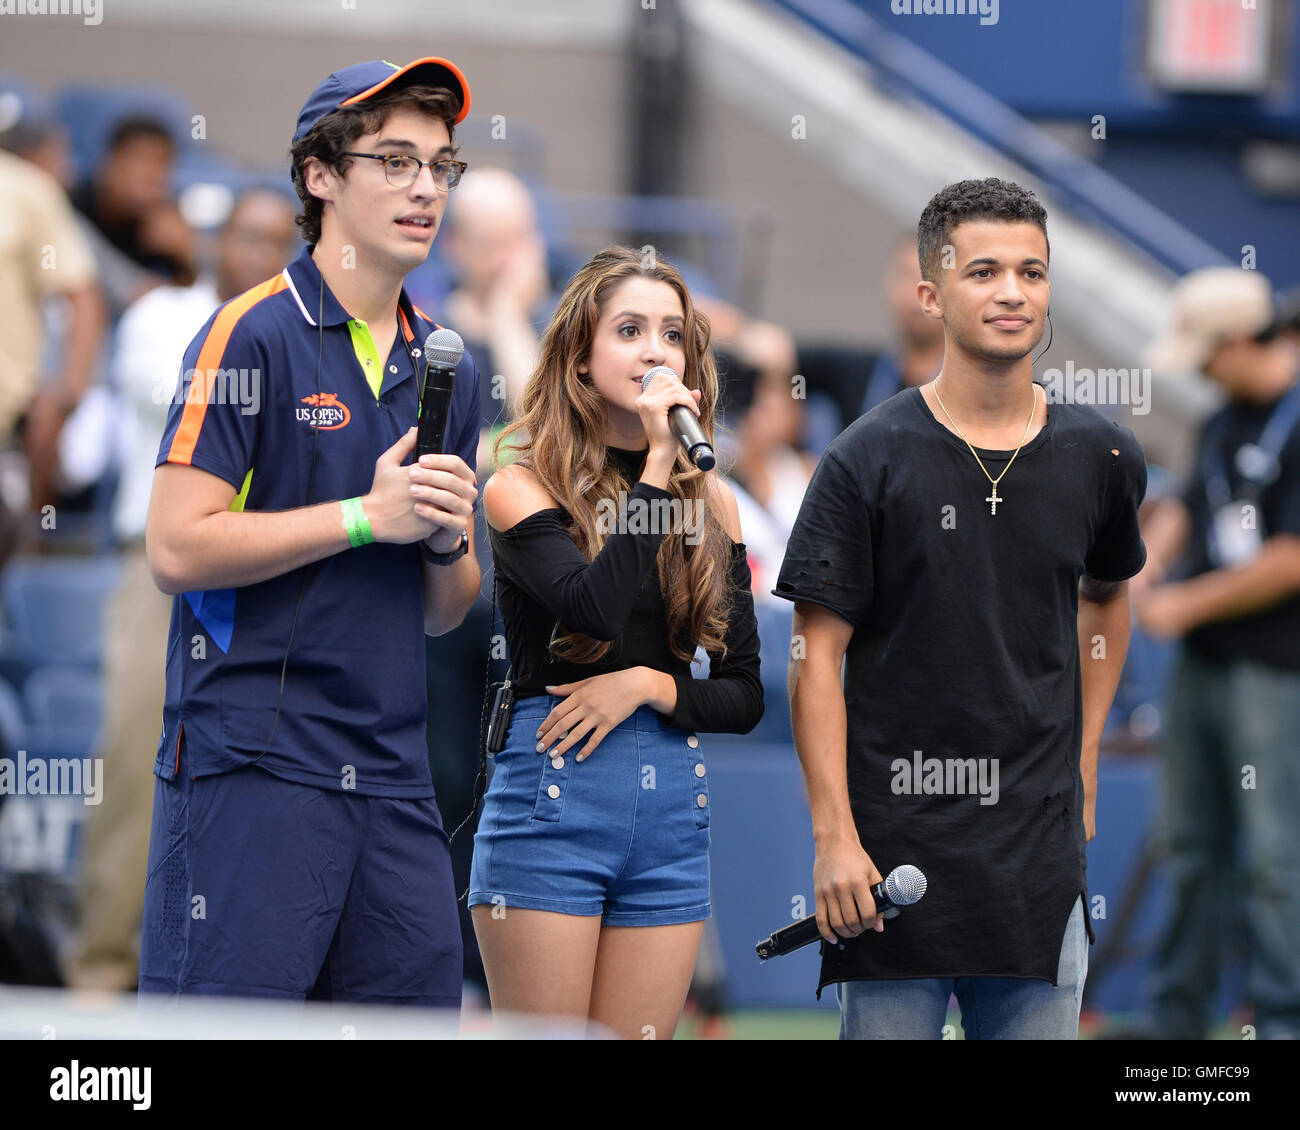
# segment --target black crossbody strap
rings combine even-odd
[[[492,603],[489,625],[489,636],[485,669],[485,690],[481,708],[478,747],[478,769],[475,780],[472,806],[470,811],[449,837],[449,845],[459,831],[476,815],[486,787],[487,767],[486,761],[487,757],[486,751],[489,705],[493,692],[491,681],[491,667],[497,608],[497,583],[495,566],[493,570]]]

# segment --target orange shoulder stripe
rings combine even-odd
[[[219,313],[202,345],[195,367],[199,374],[215,373],[218,369],[231,335],[242,316],[257,303],[287,288],[283,274],[279,274],[230,301]],[[180,422],[167,455],[167,461],[189,465],[196,447],[207,407],[210,383],[205,376],[196,392],[193,379],[186,393],[186,402]]]

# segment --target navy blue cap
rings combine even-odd
[[[454,63],[439,57],[424,57],[401,67],[386,61],[374,61],[357,64],[332,73],[311,94],[300,112],[293,138],[294,144],[307,134],[322,117],[344,106],[357,104],[384,89],[417,84],[446,88],[459,98],[460,110],[454,121],[457,125],[467,116],[470,106],[470,89],[464,75]]]

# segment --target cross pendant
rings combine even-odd
[[[1004,499],[999,497],[997,491],[997,485],[995,482],[992,487],[992,494],[983,501],[991,503],[991,514],[996,516],[996,508],[999,502],[1004,501]]]

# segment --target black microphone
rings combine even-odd
[[[923,873],[913,865],[901,865],[890,872],[886,878],[871,888],[878,916],[888,920],[898,916],[901,907],[917,904],[926,891],[927,881]],[[811,944],[821,938],[815,914],[784,927],[756,945],[756,952],[761,960],[784,955]]]
[[[716,465],[716,457],[695,412],[681,404],[672,406],[668,413],[670,425],[692,463],[701,470],[708,471]],[[677,375],[669,366],[655,366],[645,373],[642,379],[643,393],[657,376],[667,375],[676,379]]]
[[[419,408],[416,445],[416,460],[426,454],[443,454],[445,434],[454,384],[455,370],[465,352],[464,342],[455,331],[443,328],[431,332],[424,344],[425,370]]]

